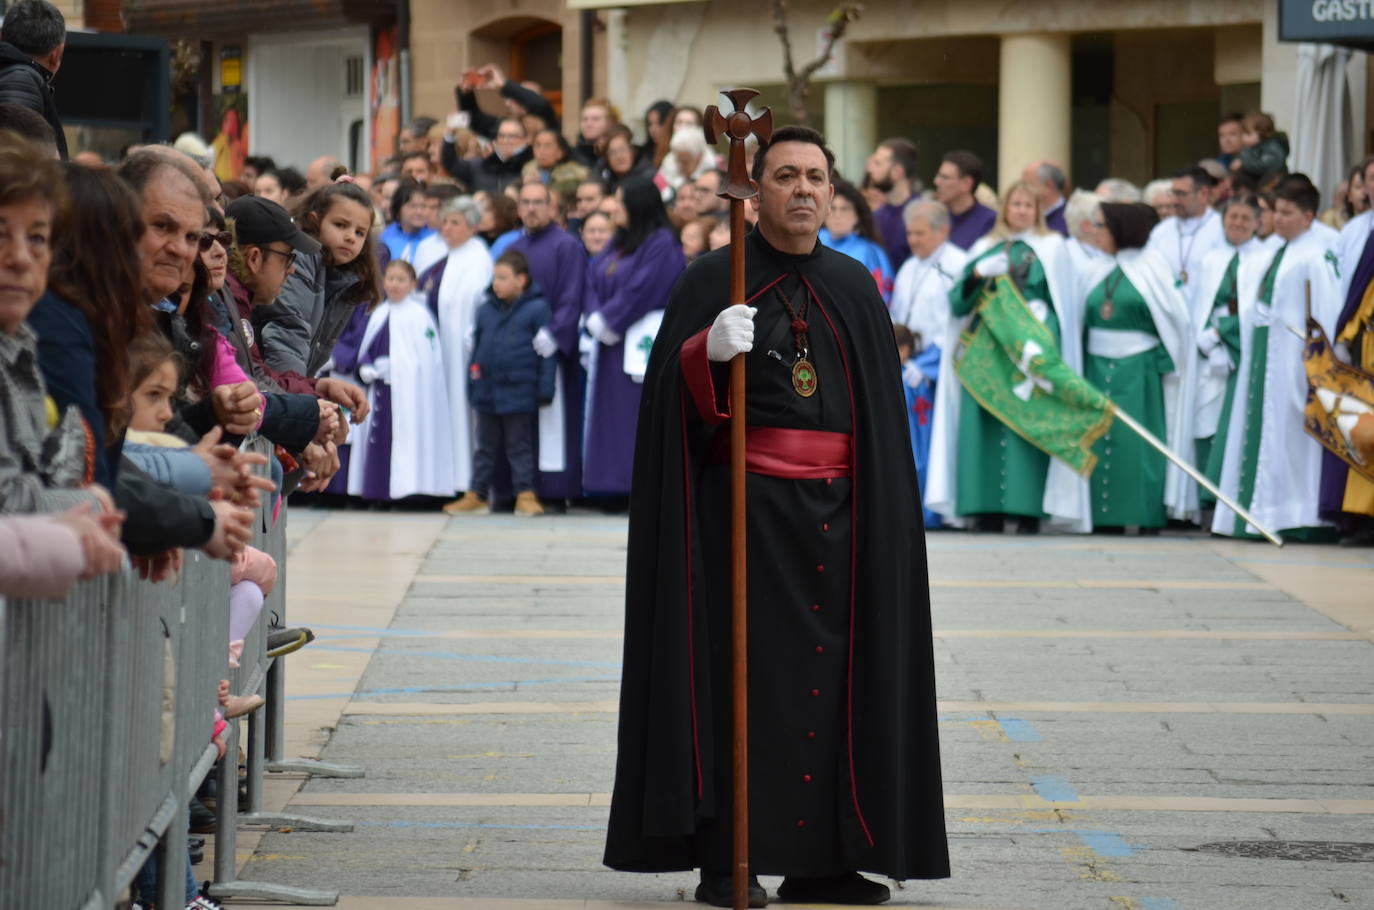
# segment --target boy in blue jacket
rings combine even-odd
[[[554,400],[557,359],[540,357],[533,347],[534,336],[551,320],[551,310],[537,286],[531,284],[528,262],[523,254],[508,250],[495,263],[491,288],[476,315],[468,380],[468,400],[477,415],[472,487],[449,512],[453,514],[489,512],[488,500],[498,457],[509,462],[513,487],[517,492],[515,515],[528,516],[543,514],[545,510],[535,494],[535,439],[538,408]]]

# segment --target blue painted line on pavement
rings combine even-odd
[[[1034,833],[1061,834],[1068,833],[1075,835],[1082,843],[1103,857],[1127,857],[1139,852],[1142,848],[1131,845],[1120,835],[1113,832],[1088,829],[1080,829],[1060,827],[1043,827],[1030,830]]]
[[[619,682],[620,676],[603,676],[605,677],[535,679],[472,683],[449,686],[417,686],[367,690],[359,692],[344,692],[324,694],[287,696],[287,700],[314,700],[340,698],[354,699],[385,695],[434,693],[449,692],[477,692],[497,688],[544,685],[610,682]]]
[[[1182,910],[1183,905],[1174,900],[1166,898],[1140,898],[1140,904],[1143,910]]]
[[[443,822],[373,821],[356,821],[356,825],[374,827],[435,829],[490,829],[590,831],[605,831],[607,826],[602,825],[544,825]]]
[[[1008,739],[1017,742],[1039,742],[1043,739],[1041,735],[1031,722],[1018,718],[999,718],[998,722]]]
[[[1052,802],[1079,802],[1079,796],[1066,777],[1058,775],[1030,775],[1030,780],[1037,793],[1042,799]]]
[[[621,667],[620,662],[566,660],[469,654],[444,651],[415,651],[404,649],[391,649],[383,651],[372,648],[356,648],[328,645],[311,647],[313,652],[331,651],[348,653],[383,654],[394,654],[407,657],[423,657],[446,660],[514,664],[541,664],[557,666],[616,669]]]
[[[1074,830],[1075,834],[1082,842],[1096,853],[1105,857],[1127,857],[1139,852],[1139,848],[1133,846],[1118,834],[1110,832],[1086,830]]]

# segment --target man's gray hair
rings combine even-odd
[[[117,175],[142,198],[149,184],[161,174],[169,171],[182,176],[191,183],[203,206],[209,206],[213,200],[202,169],[198,168],[188,156],[168,146],[146,146],[128,157],[117,169]]]
[[[950,222],[950,216],[947,207],[937,200],[918,198],[907,204],[903,210],[903,220],[905,225],[909,227],[917,220],[923,218],[927,221],[931,229],[937,232],[948,229]]]
[[[1141,194],[1145,203],[1152,206],[1156,204],[1156,201],[1161,194],[1168,195],[1172,193],[1172,180],[1167,178],[1162,178],[1151,181],[1147,184]]]
[[[1085,242],[1083,235],[1083,223],[1095,221],[1103,200],[1095,194],[1079,189],[1072,192],[1065,205],[1065,218],[1070,235],[1081,242]]]
[[[1039,164],[1036,170],[1037,179],[1043,184],[1053,185],[1059,195],[1063,196],[1067,187],[1067,177],[1063,170],[1053,163],[1047,161]]]
[[[442,207],[440,211],[441,221],[455,215],[462,217],[475,229],[481,220],[482,212],[480,205],[469,195],[461,195],[448,200]]]
[[[30,57],[44,57],[66,42],[65,18],[58,8],[45,0],[19,0],[5,11],[0,29],[0,39]]]
[[[1096,189],[1096,193],[1103,202],[1124,203],[1136,203],[1141,201],[1141,190],[1131,182],[1121,178],[1106,178],[1099,183]]]

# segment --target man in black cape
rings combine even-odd
[[[645,872],[702,869],[697,900],[731,907],[731,502],[729,468],[729,358],[747,351],[750,791],[751,872],[787,876],[777,894],[785,900],[864,904],[887,901],[889,889],[856,873],[869,870],[899,880],[949,876],[937,734],[927,567],[919,496],[892,325],[872,277],[860,263],[816,242],[833,196],[833,156],[815,130],[788,126],[755,156],[759,226],[746,237],[746,306],[728,307],[729,248],[713,251],[691,266],[674,289],[650,359],[639,420],[631,502],[625,643],[616,777],[604,863],[618,870]],[[765,906],[766,892],[751,881],[750,906]]]

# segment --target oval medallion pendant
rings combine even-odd
[[[1102,319],[1109,322],[1113,319],[1114,313],[1114,305],[1112,300],[1109,298],[1104,301],[1101,307],[1100,312]]]
[[[814,368],[808,360],[803,358],[797,361],[792,370],[792,383],[797,394],[805,398],[809,398],[815,393],[817,386],[817,376]]]

